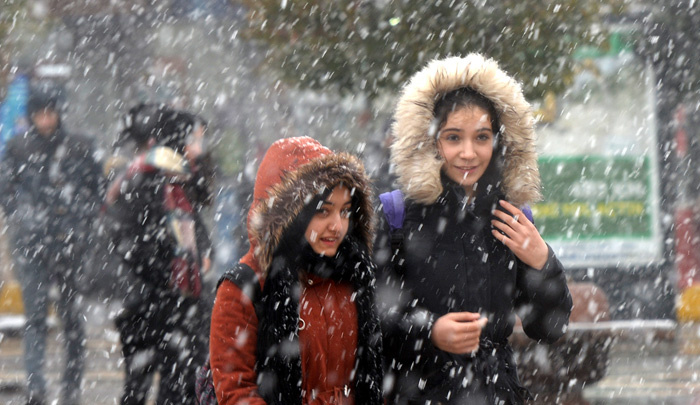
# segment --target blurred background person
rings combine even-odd
[[[211,267],[211,241],[199,211],[211,201],[212,170],[206,159],[204,138],[205,122],[195,115],[161,106],[147,106],[130,111],[131,119],[127,119],[127,132],[137,136],[148,148],[133,159],[124,173],[116,177],[108,190],[104,207],[104,228],[124,264],[129,282],[121,311],[116,320],[125,360],[125,384],[121,404],[145,404],[153,372],[161,372],[156,404],[194,403],[194,369],[206,359],[207,313],[202,277]]]
[[[3,175],[0,179],[0,203],[9,219],[16,275],[21,285],[26,318],[24,333],[24,352],[28,383],[28,404],[41,404],[46,402],[46,382],[44,373],[50,288],[56,285],[58,293],[56,304],[63,328],[66,353],[66,362],[62,380],[60,404],[75,404],[79,402],[84,359],[84,344],[85,336],[80,296],[81,268],[92,221],[99,208],[101,170],[91,141],[68,133],[61,126],[63,100],[60,88],[47,84],[31,89],[27,110],[31,123],[29,131],[24,134],[14,136],[7,144],[1,165]]]

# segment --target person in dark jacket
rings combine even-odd
[[[399,186],[405,198],[405,218],[399,235],[403,235],[398,254],[392,250],[391,232],[385,222],[378,233],[375,258],[379,267],[378,294],[386,354],[388,402],[400,404],[523,404],[531,395],[520,383],[508,339],[518,316],[527,335],[538,341],[552,342],[562,336],[567,326],[572,304],[562,265],[520,208],[540,198],[532,112],[517,82],[500,69],[496,62],[475,53],[463,58],[455,57],[433,61],[414,76],[404,88],[395,110],[391,154]]]
[[[103,219],[104,226],[133,281],[126,292],[123,307],[116,320],[125,359],[125,385],[121,404],[145,404],[152,372],[159,371],[160,379],[156,404],[195,403],[195,368],[206,359],[206,334],[202,333],[207,308],[202,301],[202,276],[210,267],[211,243],[199,210],[212,199],[207,187],[211,180],[202,177],[207,171],[200,168],[201,149],[191,146],[202,121],[192,114],[160,106],[149,112],[150,129],[138,136],[152,137],[151,146],[132,161],[125,172],[110,185],[105,201]]]
[[[24,353],[28,382],[28,403],[39,404],[47,402],[46,382],[44,372],[47,331],[47,315],[50,302],[49,289],[55,285],[58,291],[57,310],[62,322],[66,352],[66,363],[62,379],[61,404],[73,404],[79,401],[84,359],[84,339],[83,310],[80,305],[79,281],[81,276],[82,258],[87,248],[90,225],[99,209],[101,172],[99,164],[95,158],[92,142],[87,139],[66,133],[61,125],[61,111],[63,99],[58,88],[32,88],[27,108],[32,124],[27,133],[13,137],[9,142],[1,163],[0,190],[0,202],[9,220],[16,275],[21,285],[26,318],[24,334]]]
[[[342,153],[335,154],[310,137],[280,139],[268,149],[257,172],[253,203],[248,216],[250,249],[238,264],[255,272],[262,291],[258,302],[262,309],[257,316],[251,292],[256,288],[242,288],[225,275],[218,289],[212,316],[210,343],[210,363],[218,404],[313,404],[382,405],[381,337],[374,299],[375,268],[370,256],[372,244],[373,214],[370,183],[360,162],[353,156]]]

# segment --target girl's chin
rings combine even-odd
[[[314,252],[320,256],[333,256],[335,253],[335,251],[330,251],[329,249],[325,249],[323,250],[314,250]]]

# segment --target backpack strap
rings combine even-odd
[[[525,205],[521,207],[521,210],[529,221],[534,225],[535,223],[533,213],[531,208],[529,205],[525,204]]]
[[[390,192],[382,193],[379,197],[382,204],[382,209],[386,220],[389,225],[390,229],[392,256],[392,261],[398,274],[404,274],[404,268],[403,247],[404,239],[403,224],[405,216],[405,205],[402,191],[397,189]]]
[[[228,270],[222,275],[217,284],[217,289],[225,279],[226,280],[230,281],[239,287],[244,294],[250,299],[254,306],[255,312],[258,319],[261,319],[263,314],[262,295],[262,290],[260,284],[259,277],[252,268],[245,264],[239,262],[232,268]]]
[[[405,213],[404,197],[402,191],[397,189],[390,192],[382,193],[379,197],[382,204],[384,214],[392,232],[398,229],[402,229]]]

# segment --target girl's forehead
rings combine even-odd
[[[487,111],[477,106],[466,106],[453,111],[449,113],[445,121],[445,124],[449,123],[456,124],[468,123],[489,124],[490,126],[491,118]]]
[[[342,199],[350,200],[351,196],[351,193],[349,188],[341,184],[334,187],[326,198],[325,200],[330,202],[331,198],[335,200],[343,198]]]

